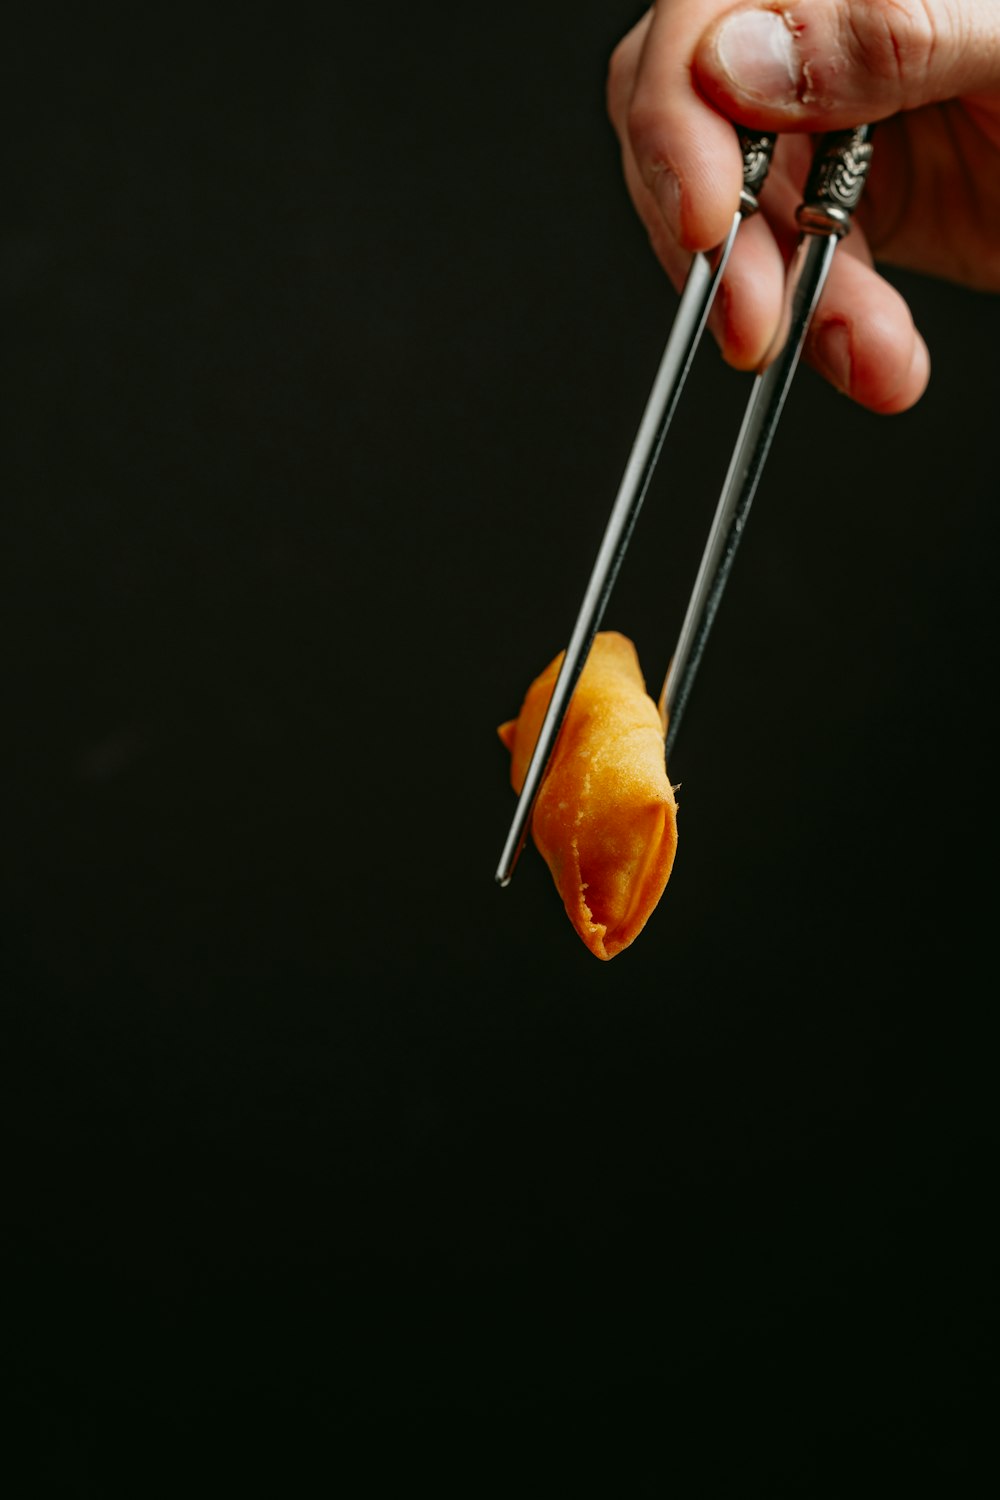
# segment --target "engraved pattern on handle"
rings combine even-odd
[[[776,134],[750,130],[738,125],[737,133],[743,158],[743,186],[740,197],[740,209],[745,218],[758,210],[758,195],[767,176],[777,138]]]
[[[842,236],[849,232],[851,216],[860,200],[869,171],[873,150],[870,138],[874,127],[862,125],[845,131],[831,132],[823,137],[814,155],[802,202],[795,215],[801,228],[808,233],[835,233]]]

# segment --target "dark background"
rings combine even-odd
[[[681,783],[680,848],[668,892],[638,942],[609,965],[585,952],[533,848],[504,892],[492,880],[514,803],[496,730],[568,634],[676,303],[627,200],[603,95],[608,55],[641,8],[609,0],[542,5],[247,9],[225,25],[164,16],[10,39],[15,90],[3,212],[2,882],[0,927],[8,1248],[7,1403],[40,1493],[242,1491],[299,1494],[351,1478],[350,1493],[551,1493],[841,1495],[931,1476],[943,1493],[963,1492],[987,1451],[996,1179],[993,1043],[996,819],[991,699],[996,676],[995,298],[896,273],[933,352],[933,385],[913,413],[886,420],[855,409],[803,368],[793,388],[670,772]],[[663,677],[748,388],[705,345],[606,618],[635,639],[654,695]]]

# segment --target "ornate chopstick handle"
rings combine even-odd
[[[822,137],[814,154],[802,201],[796,212],[797,221],[802,231],[813,234],[836,234],[841,237],[849,232],[853,213],[861,197],[868,174],[873,151],[871,139],[874,126],[861,125],[848,130],[831,132]]]
[[[767,176],[777,138],[776,134],[749,130],[745,127],[736,126],[737,133],[743,158],[743,185],[740,196],[740,211],[745,218],[758,210],[758,195]]]

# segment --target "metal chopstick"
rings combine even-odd
[[[764,371],[756,377],[675,649],[661,692],[660,707],[666,730],[666,753],[669,762],[681,721],[735,555],[793,375],[797,367],[808,328],[827,277],[838,242],[847,232],[866,180],[872,154],[871,127],[865,124],[850,130],[830,133],[820,138],[797,217],[802,233],[788,273],[780,350]]]
[[[668,340],[647,402],[535,746],[495,876],[501,887],[509,882],[526,837],[534,804],[576,685],[599,626],[638,515],[740,225],[758,206],[757,196],[768,172],[776,136],[737,128],[743,157],[744,182],[740,204],[724,242],[711,254],[694,255]]]

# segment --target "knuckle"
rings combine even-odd
[[[901,97],[916,84],[922,83],[933,69],[942,26],[942,17],[951,20],[949,4],[935,6],[928,0],[882,0],[875,4],[868,3],[848,5],[843,12],[848,30],[847,44],[865,70],[878,80],[895,84]]]
[[[639,100],[633,99],[628,105],[626,113],[626,131],[635,158],[645,170],[649,170],[666,159],[663,144],[663,126],[660,112]]]

